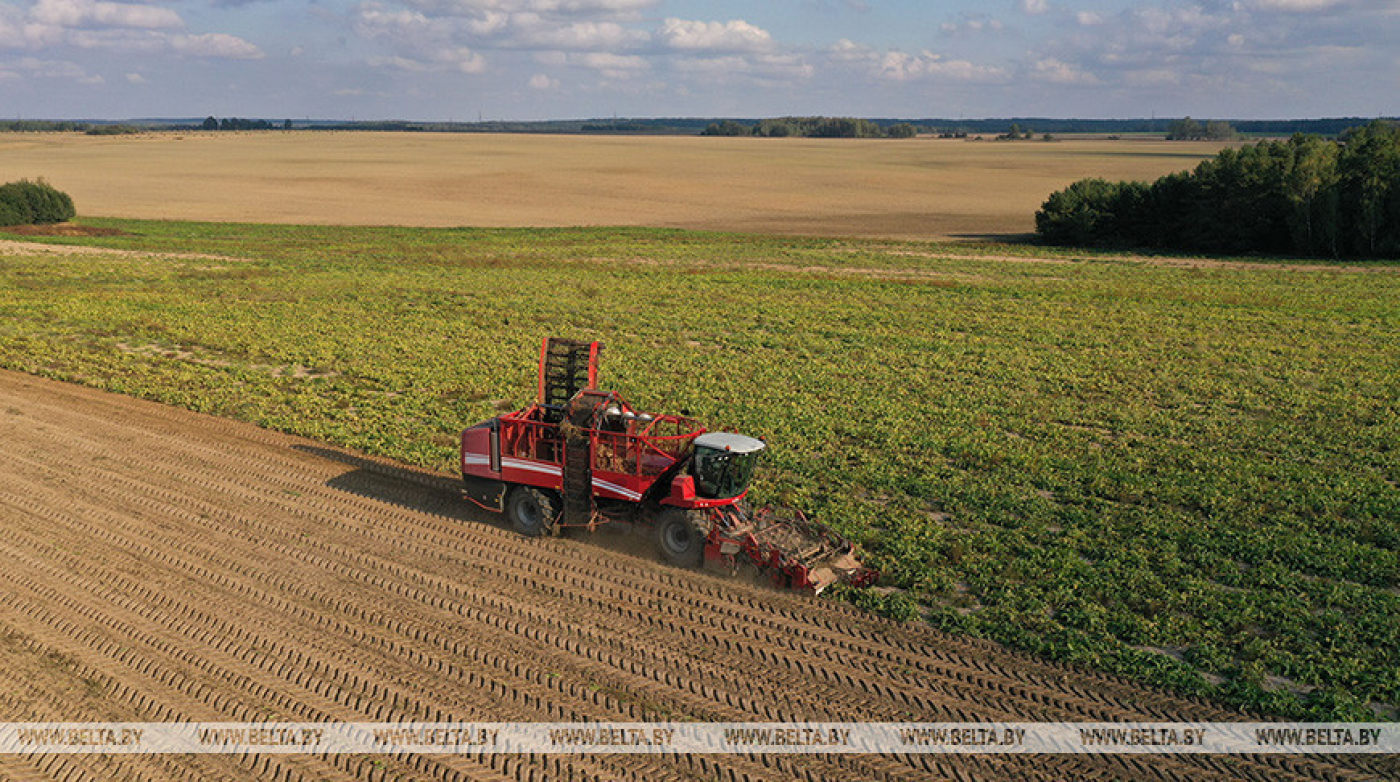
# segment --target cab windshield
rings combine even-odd
[[[740,453],[697,445],[695,449],[693,467],[697,495],[707,499],[726,499],[742,495],[747,489],[759,451]]]

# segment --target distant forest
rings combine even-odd
[[[708,130],[710,135],[808,135],[838,137],[906,137],[915,133],[951,137],[1004,135],[1014,125],[1024,133],[1045,134],[1172,134],[1191,118],[1115,119],[1066,119],[1019,117],[982,119],[805,117],[751,118],[647,118],[526,121],[428,122],[395,120],[363,121],[220,118],[212,117],[194,119],[80,120],[0,120],[0,132],[84,132],[94,134],[126,133],[141,130],[274,130],[297,129],[360,131],[577,134],[598,135],[700,135]],[[1297,133],[1336,137],[1348,129],[1366,124],[1371,118],[1344,118],[1268,120],[1202,120],[1201,128],[1228,126],[1242,135],[1288,136]]]
[[[1339,142],[1308,134],[1296,134],[1286,141],[1265,141],[1238,148],[1227,148],[1189,172],[1170,174],[1150,183],[1083,179],[1051,195],[1036,214],[1037,233],[1044,242],[1060,245],[1158,249],[1214,254],[1258,254],[1400,259],[1400,124],[1378,120],[1343,133]]]

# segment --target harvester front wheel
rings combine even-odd
[[[532,487],[516,486],[508,495],[506,503],[507,515],[514,529],[519,533],[528,537],[538,537],[551,531],[559,514],[559,506],[556,500],[548,493]]]
[[[698,567],[701,563],[706,537],[702,523],[704,517],[699,513],[678,508],[666,508],[657,516],[656,533],[656,543],[658,551],[664,560],[671,564],[686,567]]]

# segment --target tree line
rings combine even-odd
[[[1338,142],[1298,133],[1286,141],[1271,141],[1224,151],[1190,171],[1165,176],[1152,183],[1085,179],[1051,195],[1036,214],[1036,230],[1043,241],[1056,245],[1153,248],[1221,254],[1290,254],[1315,257],[1400,258],[1400,123],[1378,120],[1346,132]]]
[[[732,120],[725,120],[708,124],[700,134],[705,136],[809,137],[824,138],[912,138],[919,132],[913,124],[905,122],[892,124],[886,127],[867,119],[844,117],[783,117],[770,119],[763,119],[751,124]]]
[[[0,132],[32,133],[37,132],[62,132],[85,133],[89,135],[118,135],[140,133],[141,129],[132,125],[119,123],[97,122],[37,120],[10,120],[0,122]]]
[[[272,130],[279,127],[268,121],[259,119],[226,118],[220,119],[210,116],[203,121],[200,128],[207,131],[216,130],[220,131],[239,130]],[[291,119],[286,119],[280,127],[285,130],[293,129]]]
[[[1182,119],[1173,121],[1168,125],[1166,140],[1234,140],[1238,135],[1236,129],[1228,123],[1220,120],[1210,120],[1203,124],[1188,116]]]

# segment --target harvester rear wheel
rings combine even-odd
[[[538,537],[551,531],[559,515],[559,505],[556,499],[548,493],[536,488],[525,486],[515,486],[507,497],[506,511],[513,528],[519,533],[528,537]]]
[[[686,567],[697,567],[701,564],[706,538],[703,522],[703,515],[695,511],[688,511],[678,508],[666,508],[657,516],[656,533],[656,544],[658,551],[664,560],[671,564]]]

